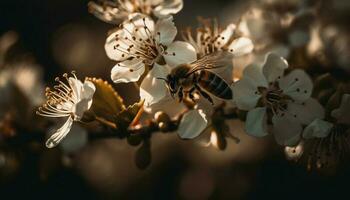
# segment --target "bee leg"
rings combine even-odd
[[[212,99],[209,94],[205,92],[197,85],[195,85],[196,88],[204,98],[206,98],[213,106],[214,104],[214,103]]]
[[[183,88],[181,87],[180,86],[178,94],[179,102],[182,102],[183,98],[184,94],[183,96]]]

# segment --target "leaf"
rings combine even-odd
[[[128,128],[131,124],[133,124],[138,121],[143,111],[143,107],[144,101],[140,101],[140,102],[134,104],[122,111],[116,116],[114,120],[117,125],[119,129],[124,130]]]
[[[101,117],[109,121],[114,121],[114,116],[126,109],[122,99],[114,89],[108,82],[101,79],[92,78],[88,78],[86,79],[90,81],[95,84],[96,90],[93,99],[93,103],[91,108],[95,115],[99,117]]]

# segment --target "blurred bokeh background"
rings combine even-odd
[[[232,121],[231,131],[242,140],[239,144],[229,140],[228,147],[225,151],[220,151],[215,148],[200,145],[195,141],[180,141],[175,134],[157,134],[152,140],[152,163],[146,170],[140,170],[135,166],[134,159],[136,148],[129,145],[124,140],[112,139],[88,142],[85,146],[87,138],[85,129],[77,126],[68,137],[73,137],[57,149],[46,149],[39,144],[22,145],[28,137],[20,140],[10,140],[6,143],[0,142],[0,199],[173,199],[325,199],[349,198],[348,188],[350,177],[350,170],[344,167],[331,174],[307,171],[305,166],[288,161],[285,157],[282,147],[277,146],[271,138],[258,139],[247,136],[244,132],[241,121]],[[110,70],[114,64],[105,55],[104,44],[107,33],[113,26],[100,21],[88,12],[87,7],[88,0],[0,0],[0,35],[9,34],[10,40],[14,38],[18,40],[9,51],[8,63],[16,63],[25,59],[24,65],[35,63],[36,68],[43,76],[43,85],[52,85],[54,77],[73,70],[77,71],[79,77],[99,77],[110,81]],[[178,30],[197,25],[197,16],[208,18],[218,18],[224,26],[231,22],[238,22],[238,17],[248,9],[256,1],[236,0],[184,0],[185,4],[184,9],[174,17]],[[347,29],[349,5],[348,0],[338,1],[341,10],[323,9],[319,18],[329,23],[339,22],[341,29]],[[128,105],[138,100],[138,94],[130,84],[119,84],[114,87],[125,98]],[[302,2],[313,5],[319,2],[315,0]],[[41,133],[35,135],[43,144],[42,137]],[[19,81],[27,83],[27,75]],[[34,122],[40,121],[39,117],[33,116]],[[302,1],[289,0],[288,3],[297,3]],[[337,19],[336,14],[342,14]],[[349,37],[346,31],[343,35]],[[14,72],[12,76],[19,75]]]

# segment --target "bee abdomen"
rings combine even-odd
[[[229,86],[222,78],[215,74],[209,71],[202,70],[200,73],[198,81],[199,85],[206,90],[212,94],[220,98],[225,99],[232,99],[233,96],[232,91]]]

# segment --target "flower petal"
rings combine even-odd
[[[68,134],[72,126],[74,120],[70,117],[69,117],[63,126],[60,128],[54,133],[50,137],[46,142],[46,147],[48,148],[52,148],[58,145],[63,138]]]
[[[186,113],[185,113],[181,120],[177,131],[181,139],[192,139],[198,136],[204,131],[207,126],[207,121],[206,116],[202,110],[192,110]]]
[[[324,109],[320,103],[315,99],[313,98],[309,98],[309,99],[302,103],[289,103],[287,108],[289,113],[296,118],[303,124],[306,125],[310,123],[317,118],[319,119],[323,119],[325,115],[325,113]]]
[[[81,94],[83,87],[83,83],[79,80],[75,78],[71,77],[68,80],[70,86],[73,91],[74,94],[77,99],[75,100],[80,100],[81,98]]]
[[[167,95],[159,101],[158,102],[151,105],[146,105],[145,103],[144,107],[145,111],[151,113],[155,113],[158,111],[166,112],[170,117],[174,117],[178,115],[178,113],[180,113],[186,110],[187,109],[185,105],[184,104],[174,100],[170,95],[168,92]]]
[[[332,114],[332,117],[336,118],[338,123],[343,123],[349,125],[350,125],[350,94],[344,94],[342,98],[341,103],[339,108],[332,111],[331,116]]]
[[[169,15],[178,13],[183,7],[183,0],[165,0],[158,6],[153,10],[153,13],[159,18],[163,18],[161,17],[167,16]]]
[[[244,69],[243,73],[243,77],[246,78],[250,78],[250,81],[251,79],[258,88],[258,86],[263,87],[268,87],[268,83],[262,72],[261,67],[256,64],[250,64]]]
[[[142,82],[140,88],[140,95],[141,99],[145,100],[145,104],[146,106],[150,106],[153,104],[158,102],[165,97],[168,91],[164,81],[157,78],[165,78],[169,72],[168,66],[155,64],[152,69],[147,75]]]
[[[127,54],[124,50],[128,49],[129,45],[128,43],[118,41],[117,38],[126,36],[125,35],[125,32],[121,29],[119,29],[107,37],[105,45],[105,50],[108,57],[113,60],[118,61],[122,61],[128,58],[126,55]]]
[[[270,84],[270,82],[273,82],[283,77],[284,70],[288,68],[288,64],[286,60],[283,58],[275,54],[274,54],[271,53],[266,56],[266,59],[262,69],[264,75]]]
[[[228,51],[232,53],[235,57],[242,56],[251,52],[254,48],[254,46],[252,42],[249,38],[243,37],[242,37],[235,39],[228,47]]]
[[[328,135],[333,127],[333,124],[323,120],[319,119],[316,119],[304,129],[303,134],[303,138],[307,139],[316,138],[322,138],[328,136]]]
[[[125,24],[124,22],[123,27],[127,29],[129,33],[130,32],[134,32],[136,28],[137,29],[142,30],[140,29],[141,27],[144,31],[146,26],[149,32],[153,33],[155,29],[155,24],[151,17],[140,13],[134,13],[129,15],[129,19]]]
[[[132,63],[129,61],[126,62],[128,63],[121,62],[123,63],[118,63],[118,64],[114,66],[111,72],[111,79],[116,83],[125,83],[138,81],[140,77],[141,77],[145,70],[145,66],[143,62],[141,60],[137,60],[137,62],[133,63]],[[129,63],[130,63],[130,65],[126,64]]]
[[[188,43],[180,41],[175,41],[175,42],[168,46],[168,47],[164,56],[165,59],[167,64],[173,67],[175,67],[181,64],[191,63],[192,62],[196,60],[197,56],[196,52],[193,46]]]
[[[248,112],[247,118],[245,124],[245,129],[248,134],[255,137],[263,137],[267,135],[268,135],[267,128],[267,121],[266,108],[264,107],[258,107]]]
[[[83,99],[78,102],[79,103],[74,104],[73,113],[74,111],[74,120],[79,121],[77,120],[81,120],[85,112],[85,111],[89,110],[90,107],[92,103],[92,99]]]
[[[303,70],[297,69],[296,69],[286,76],[279,81],[279,85],[280,87],[286,95],[288,95],[293,99],[297,101],[302,102],[308,99],[311,95],[313,87],[313,84],[311,79]]]
[[[156,41],[157,39],[158,43],[168,46],[174,40],[176,35],[177,35],[177,29],[173,21],[173,17],[171,15],[170,17],[158,20],[158,21],[156,25],[155,32],[158,36],[156,36]]]
[[[88,100],[92,99],[94,94],[96,90],[96,89],[95,85],[90,81],[86,80],[85,81],[83,85],[82,94],[82,98],[85,99],[90,99]]]
[[[254,81],[249,78],[244,78],[234,83],[233,89],[234,99],[238,108],[242,110],[250,110],[254,108],[257,104],[258,101],[261,96],[257,93],[256,94],[257,88],[257,87],[254,82]]]
[[[278,116],[274,115],[272,119],[273,124],[272,133],[273,133],[278,144],[285,146],[293,146],[297,145],[300,140],[301,137],[302,127],[301,123],[291,115],[287,113]]]
[[[215,42],[216,47],[219,49],[226,45],[229,42],[233,35],[236,29],[236,25],[234,24],[229,24],[226,28],[226,29],[221,32],[218,38]]]

